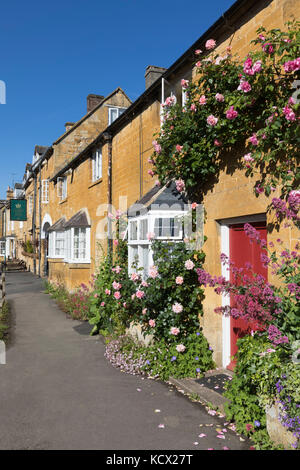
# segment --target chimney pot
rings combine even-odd
[[[147,90],[167,69],[166,68],[150,65],[148,66],[147,66],[145,74],[145,84]]]
[[[94,109],[104,98],[104,96],[100,95],[93,94],[89,94],[87,97],[87,113],[88,113]]]

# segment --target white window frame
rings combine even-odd
[[[90,264],[91,260],[90,255],[90,227],[71,227],[65,231],[65,262],[72,264],[76,263],[81,264]],[[85,245],[84,257],[80,257],[80,251],[78,256],[76,256],[75,247],[75,240],[77,229],[80,237],[80,232],[84,231],[85,237],[84,235]]]
[[[66,242],[65,231],[53,231],[49,233],[49,240],[48,257],[50,258],[63,259],[65,258],[66,248]],[[57,246],[59,241],[60,243],[63,239],[63,248],[60,248]],[[61,252],[57,253],[57,252],[61,250]]]
[[[97,181],[102,178],[102,148],[96,150],[92,157],[92,180],[93,182]]]
[[[109,106],[108,111],[108,125],[112,124],[127,108],[123,107],[113,106]],[[117,117],[114,119],[112,119],[112,112],[114,111],[117,110]]]
[[[42,191],[41,189],[42,195],[42,204],[46,204],[49,203],[49,179],[45,179],[43,180],[42,181]]]
[[[57,180],[57,196],[62,200],[66,199],[67,197],[68,192],[67,191],[67,176],[63,176],[65,177],[58,177]]]
[[[6,250],[6,245],[5,241],[0,241],[0,256],[5,256]]]
[[[153,252],[151,247],[152,241],[147,238],[147,233],[153,233],[154,233],[155,221],[158,218],[166,219],[177,218],[182,218],[186,215],[187,211],[169,210],[171,211],[162,211],[152,210],[154,211],[149,211],[147,215],[129,218],[128,223],[128,270],[129,274],[136,272],[136,268],[131,265],[135,262],[135,252],[137,247],[138,261],[137,268],[142,268],[144,269],[143,274],[144,279],[148,277],[148,273],[142,263],[143,248],[147,246],[149,251],[148,254],[148,260],[147,264],[148,270],[153,264]],[[178,236],[160,237],[155,237],[155,240],[180,242],[179,241],[183,240],[183,228],[181,225]],[[147,232],[145,238],[140,238],[141,230],[141,223],[145,220],[149,221],[148,222]],[[136,231],[137,235],[136,239],[133,239],[131,230],[132,224],[136,224]],[[142,272],[140,269],[138,272]]]

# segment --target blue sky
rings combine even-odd
[[[0,79],[6,86],[6,104],[0,104],[0,198],[4,198],[7,186],[22,180],[26,163],[31,161],[35,145],[49,145],[64,132],[64,122],[79,120],[86,112],[86,96],[90,93],[105,95],[120,86],[134,102],[145,89],[144,73],[147,65],[170,66],[183,53],[233,4],[235,0],[216,0],[212,2],[168,0],[112,0],[108,1],[94,0],[54,0],[50,2],[10,0],[1,4],[0,42],[1,46]]]

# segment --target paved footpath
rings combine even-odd
[[[232,450],[249,449],[251,444],[248,440],[242,441],[231,429],[224,433],[225,439],[217,438],[216,428],[226,429],[223,418],[209,415],[202,405],[190,401],[167,384],[122,373],[111,366],[104,357],[104,345],[100,338],[80,334],[75,330],[81,323],[67,318],[49,296],[44,293],[42,281],[30,273],[7,273],[7,291],[14,321],[12,341],[7,351],[6,365],[0,365],[0,449],[68,449],[139,450],[196,450],[212,448],[221,451],[224,446]]]

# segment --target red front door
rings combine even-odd
[[[253,272],[262,275],[267,279],[267,269],[262,264],[260,257],[262,251],[259,245],[255,241],[251,243],[249,238],[244,231],[244,224],[237,224],[229,226],[229,243],[230,261],[234,262],[236,267],[245,267],[245,263],[250,262],[253,268]],[[238,349],[236,343],[238,339],[250,333],[251,329],[253,330],[254,326],[243,320],[239,319],[235,319],[231,317],[230,319],[231,325],[231,336],[230,340],[231,344],[231,356],[235,355]],[[260,234],[261,239],[267,240],[266,222],[263,222],[250,223]],[[236,360],[232,360],[227,368],[233,370],[236,364]],[[234,302],[231,298],[231,306],[234,306]]]

